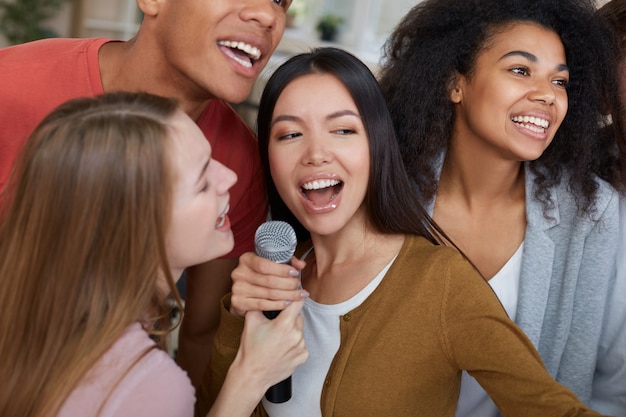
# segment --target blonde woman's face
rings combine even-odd
[[[235,173],[211,157],[211,147],[198,126],[183,112],[179,112],[172,120],[172,138],[169,151],[174,171],[172,217],[167,236],[167,245],[168,259],[173,272],[173,276],[178,277],[184,268],[211,260],[229,253],[235,244],[228,217],[229,203],[229,190],[235,183],[237,178]]]

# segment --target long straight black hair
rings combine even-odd
[[[349,53],[340,49],[327,47],[315,49],[310,52],[297,55],[288,60],[275,71],[267,83],[261,98],[257,124],[260,151],[266,185],[269,195],[271,214],[273,219],[286,221],[296,228],[299,240],[307,239],[309,234],[286,206],[280,197],[271,178],[268,154],[268,149],[271,125],[275,105],[282,92],[289,83],[300,77],[311,74],[328,74],[337,78],[348,90],[358,109],[369,141],[370,153],[370,165],[369,180],[364,203],[369,222],[375,230],[385,233],[398,233],[419,235],[436,244],[449,241],[423,208],[417,194],[417,190],[410,180],[404,168],[395,134],[394,126],[383,95],[376,79],[368,67],[357,58]]]

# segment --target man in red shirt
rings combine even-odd
[[[196,121],[212,145],[214,157],[238,173],[238,182],[231,190],[231,205],[229,215],[235,239],[235,249],[226,257],[187,270],[186,310],[179,341],[178,362],[188,373],[194,385],[198,386],[209,359],[212,337],[218,323],[220,297],[230,290],[230,273],[235,266],[239,255],[254,248],[253,241],[256,228],[267,218],[267,205],[255,135],[226,103],[239,103],[246,99],[256,79],[269,60],[284,32],[286,12],[293,0],[136,0],[145,17],[136,36],[126,42],[103,39],[51,39],[0,49],[0,187],[4,187],[19,149],[33,129],[46,114],[62,102],[80,96],[91,96],[118,90],[147,92],[177,98],[186,112]]]

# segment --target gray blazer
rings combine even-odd
[[[526,209],[527,223],[522,261],[516,322],[537,348],[550,374],[558,381],[572,390],[585,403],[599,412],[622,417],[626,416],[626,257],[626,245],[620,247],[618,259],[618,240],[626,244],[626,207],[621,226],[624,232],[620,235],[619,198],[617,192],[609,185],[600,180],[596,204],[596,211],[592,218],[578,216],[574,199],[564,180],[550,191],[556,208],[548,213],[551,218],[544,217],[542,204],[534,199],[534,175],[526,169]],[[434,199],[426,204],[427,211],[432,214]]]

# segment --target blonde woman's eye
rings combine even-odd
[[[204,193],[205,192],[208,190],[209,186],[208,182],[205,182],[202,187],[200,191]]]

